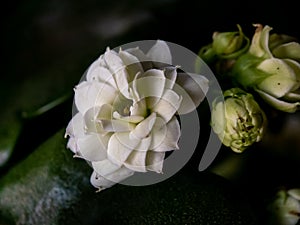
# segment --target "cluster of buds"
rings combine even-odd
[[[220,84],[225,91],[220,96],[216,98],[212,104],[211,115],[211,127],[225,146],[230,147],[233,152],[240,153],[257,142],[262,140],[270,123],[264,111],[276,111],[288,113],[293,113],[300,109],[300,45],[294,37],[283,34],[271,33],[273,28],[267,25],[254,24],[255,32],[251,40],[244,35],[240,26],[238,26],[238,31],[232,32],[215,32],[212,37],[212,43],[203,47],[200,51],[199,56],[210,66],[217,76]],[[286,190],[284,189],[277,192],[275,197],[268,206],[269,217],[265,223],[275,225],[295,225],[300,223],[300,189],[294,189]]]
[[[267,117],[257,102],[266,102],[265,107],[269,105],[273,109],[285,112],[292,113],[300,109],[300,45],[294,37],[282,34],[271,33],[272,28],[268,25],[254,24],[256,29],[252,39],[247,38],[238,24],[238,31],[230,32],[215,32],[212,37],[212,43],[202,48],[199,54],[202,59],[211,66],[220,79],[221,85],[227,90],[223,94],[225,100],[221,102],[216,99],[215,103],[213,104],[211,124],[214,131],[219,137],[223,144],[230,147],[234,152],[242,152],[250,145],[261,140],[266,130]],[[225,76],[228,80],[222,80]],[[258,100],[260,101],[256,101],[253,96]]]
[[[256,91],[260,95],[263,100],[276,109],[286,112],[294,112],[298,110],[300,106],[300,44],[296,42],[293,37],[285,35],[274,34],[270,35],[271,27],[258,24],[256,24],[256,30],[254,35],[248,52],[239,58],[235,64],[233,70],[234,79],[245,88],[250,88]]]

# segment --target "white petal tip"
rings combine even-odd
[[[95,192],[98,193],[106,189],[107,188],[99,187],[98,188]]]
[[[80,155],[76,154],[72,156],[74,157],[72,158],[82,158]]]

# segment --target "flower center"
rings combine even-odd
[[[132,105],[127,105],[123,110],[123,115],[121,112],[120,114],[124,116],[130,116],[130,106]]]
[[[132,100],[128,99],[121,94],[119,94],[116,98],[113,105],[113,112],[117,111],[121,116],[130,116],[130,107],[132,106],[133,102]]]

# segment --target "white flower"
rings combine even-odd
[[[145,54],[138,48],[115,51],[109,49],[94,62],[90,66],[86,74],[86,78],[75,87],[75,104],[78,111],[71,120],[66,130],[66,134],[69,138],[67,147],[73,151],[76,157],[80,157],[88,161],[94,170],[91,179],[91,183],[100,190],[107,188],[123,180],[137,172],[154,171],[158,173],[162,172],[164,158],[167,151],[178,149],[178,142],[181,134],[179,123],[176,117],[176,113],[183,114],[193,111],[203,99],[208,89],[208,80],[201,75],[182,73],[177,73],[177,68],[171,65],[172,60],[170,50],[166,42],[159,41]]]

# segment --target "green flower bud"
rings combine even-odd
[[[299,109],[300,103],[300,65],[299,61],[300,57],[300,45],[295,42],[290,42],[291,37],[284,35],[268,35],[272,28],[268,26],[263,27],[261,24],[256,24],[257,28],[252,40],[252,42],[248,53],[240,57],[236,62],[233,68],[233,75],[237,82],[246,88],[252,88],[257,91],[260,96],[271,106],[279,110],[287,112],[294,112]]]
[[[234,32],[214,32],[213,34],[213,38],[212,47],[213,49],[219,57],[224,58],[234,58],[241,54],[247,50],[249,46],[249,39],[244,35],[240,26],[241,25],[237,25],[239,30]]]
[[[218,97],[213,103],[213,106],[211,118],[211,125],[214,131],[218,136],[224,145],[229,147],[235,152],[239,153],[243,152],[246,148],[252,145],[252,144],[261,140],[265,132],[267,121],[265,114],[260,107],[251,94],[244,91],[238,88],[233,88],[224,92],[224,101],[219,101]]]
[[[250,43],[250,41],[244,34],[240,25],[237,25],[238,29],[238,31],[230,32],[214,32],[212,38],[213,39],[212,43],[206,46],[205,46],[200,50],[199,55],[205,62],[209,63],[219,58],[224,59],[232,59],[236,58],[247,51],[249,47]]]
[[[284,190],[280,190],[277,192],[275,197],[273,201],[269,204],[268,208],[269,214],[270,212],[269,220],[269,224],[276,225],[296,225],[299,220],[300,216],[300,189],[291,189],[288,191]]]

